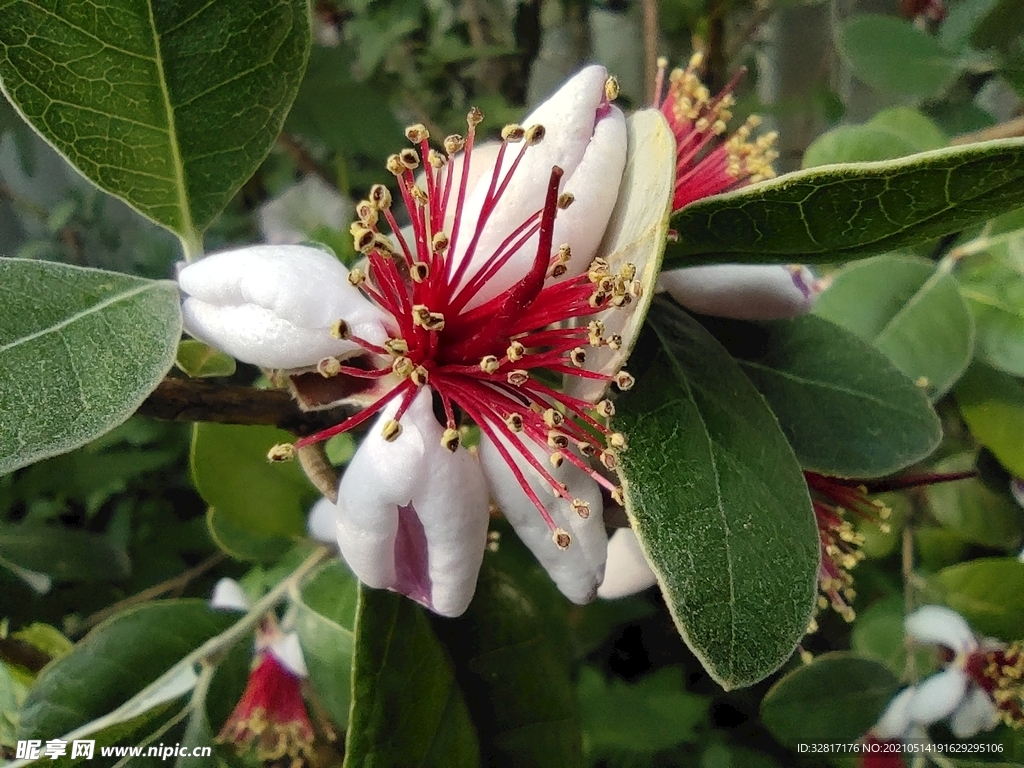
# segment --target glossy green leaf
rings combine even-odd
[[[704,319],[705,326],[729,350],[772,409],[803,468],[832,476],[865,478],[891,474],[927,456],[938,445],[942,434],[940,422],[925,395],[877,349],[838,325],[813,315],[786,320],[756,323]]]
[[[124,550],[114,545],[108,538],[95,533],[58,527],[28,526],[0,526],[0,559],[26,569],[46,574],[57,581],[93,581],[116,580],[126,577],[130,571],[130,562]]]
[[[163,0],[118,0],[114,4],[83,0],[71,3],[45,2],[0,4],[0,82],[4,93],[33,127],[90,180],[185,239],[194,249],[200,234],[269,152],[299,86],[311,43],[307,0],[229,0],[201,5]]]
[[[464,699],[455,681],[450,662],[432,630],[423,610],[410,600],[395,593],[360,586],[355,628],[356,639],[352,689],[353,702],[346,742],[345,768],[369,768],[394,765],[447,768],[475,768],[481,763],[477,740]]]
[[[1014,475],[1024,478],[1024,382],[1007,374],[980,364],[974,364],[957,385],[954,394],[962,415],[976,440],[991,451],[1003,466]]]
[[[1024,223],[1019,214],[1007,214],[991,222],[978,238],[963,245],[960,250],[966,254],[959,264],[957,276],[961,283],[963,293],[974,316],[977,332],[977,358],[982,362],[1016,376],[1024,376],[1024,228]]]
[[[932,151],[890,161],[814,168],[789,174],[733,192],[697,201],[674,214],[669,225],[678,235],[666,248],[664,268],[671,269],[711,262],[776,263],[780,262],[827,263],[867,257],[964,229],[1024,205],[1024,139],[1009,139]]]
[[[951,387],[969,364],[973,350],[973,321],[954,277],[926,260],[912,257],[889,255],[848,266],[835,275],[831,285],[821,296],[815,308],[815,313],[840,325],[872,343],[890,358],[902,372],[936,399]]]
[[[801,666],[778,681],[765,696],[761,708],[763,722],[776,738],[792,748],[800,743],[817,742],[839,743],[856,741],[873,725],[900,688],[900,682],[887,667],[878,661],[861,657],[851,653],[829,653],[817,658],[809,665]]]
[[[933,515],[944,526],[964,541],[1007,550],[1019,549],[1024,528],[1024,511],[1011,496],[1004,478],[1000,488],[994,487],[983,476],[958,481],[931,485],[925,489],[925,495]],[[935,472],[953,472],[974,469],[976,460],[974,452],[947,458],[933,468]]]
[[[232,357],[201,342],[193,339],[184,339],[179,344],[174,365],[191,378],[230,376],[236,372],[236,361]]]
[[[193,482],[205,501],[211,506],[208,522],[215,539],[231,556],[248,560],[265,560],[280,555],[289,545],[293,537],[304,533],[307,508],[316,497],[316,493],[296,463],[269,463],[266,454],[274,445],[294,440],[289,433],[270,427],[261,427],[202,423],[194,425],[191,458]]]
[[[115,709],[156,679],[189,652],[233,623],[235,617],[211,610],[205,600],[190,599],[146,603],[129,609],[98,626],[78,643],[71,654],[46,667],[30,691],[23,707],[19,738],[55,738]]]
[[[454,621],[438,621],[435,628],[454,661],[456,676],[480,737],[482,764],[496,768],[530,766],[537,768],[577,768],[583,765],[580,718],[569,658],[564,648],[568,619],[565,602],[545,572],[533,579],[536,563],[509,550],[526,551],[509,533],[502,536],[499,552],[486,554],[474,599],[465,615]],[[545,612],[564,608],[553,622]]]
[[[83,445],[120,424],[134,412],[170,368],[182,327],[177,288],[173,283],[151,281],[125,275],[46,262],[0,258],[0,425],[0,474]]]
[[[930,35],[907,21],[888,16],[860,14],[847,19],[840,27],[838,36],[839,50],[859,79],[878,89],[901,95],[927,97],[938,96],[962,68],[956,57],[946,50]]]
[[[652,330],[643,336],[634,357],[637,385],[618,399],[615,426],[627,435],[630,445],[620,458],[627,513],[652,565],[679,632],[715,680],[727,689],[755,683],[783,664],[806,629],[813,607],[819,556],[817,531],[801,469],[773,414],[727,351],[690,316],[666,300],[657,299],[648,320]]]
[[[1024,564],[1015,558],[984,558],[962,563],[944,569],[933,577],[935,583],[942,592],[944,602],[951,608],[962,614],[977,632],[1009,642],[1024,638]]]
[[[948,139],[931,120],[916,110],[904,106],[881,111],[865,124],[844,125],[822,134],[811,143],[805,152],[802,164],[804,168],[841,163],[881,161],[941,148],[947,145]]]
[[[322,567],[303,585],[299,599],[293,602],[295,609],[295,630],[298,634],[309,671],[309,680],[323,705],[340,730],[344,730],[348,725],[351,688],[351,674],[354,646],[353,626],[355,622],[358,582],[339,560]]]

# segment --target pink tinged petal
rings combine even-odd
[[[656,584],[656,576],[649,566],[634,532],[630,528],[616,530],[609,540],[605,577],[598,590],[598,596],[604,599],[615,599],[638,593]]]
[[[924,725],[931,725],[950,716],[963,701],[967,691],[968,679],[959,668],[950,668],[929,678],[917,686],[917,692],[908,706],[908,716],[912,722]]]
[[[278,635],[269,645],[269,650],[281,664],[285,666],[292,674],[300,678],[308,678],[308,671],[297,633],[291,632],[285,632]]]
[[[379,344],[386,338],[384,314],[348,282],[348,271],[336,258],[318,249],[301,246],[257,246],[213,254],[183,268],[179,274],[179,285],[186,298],[182,304],[186,329],[191,335],[240,359],[267,368],[296,368],[314,365],[327,356],[345,356],[361,349],[353,342],[332,338],[330,329],[341,318],[347,322],[353,334]]]
[[[552,468],[548,461],[548,452],[530,442],[528,448],[534,457],[550,471],[555,480],[566,484],[572,497],[581,499],[589,505],[590,513],[584,520],[575,512],[568,500],[553,495],[550,487],[507,438],[502,438],[503,443],[518,460],[517,464],[557,526],[570,533],[571,543],[567,549],[561,551],[552,539],[552,531],[516,479],[498,450],[489,438],[482,437],[480,447],[480,460],[494,499],[520,538],[532,552],[564,595],[576,604],[585,604],[593,600],[604,577],[608,541],[603,518],[603,502],[599,485],[591,477],[566,460],[559,468]]]
[[[799,316],[811,310],[819,292],[813,274],[805,267],[797,265],[733,265],[729,264],[692,267],[663,272],[658,285],[686,308],[696,313],[742,320],[770,320]]]
[[[902,690],[890,703],[883,713],[875,726],[871,729],[871,733],[881,740],[898,739],[907,739],[913,723],[910,718],[910,706],[917,693],[917,689],[914,685]]]
[[[1011,492],[1018,504],[1022,507],[1024,507],[1024,479],[1018,478],[1011,478],[1010,486]]]
[[[241,612],[247,612],[252,606],[252,602],[244,592],[238,582],[229,578],[222,578],[216,583],[210,599],[210,606],[215,609],[230,610]]]
[[[981,731],[988,731],[995,727],[999,720],[999,713],[992,699],[980,687],[972,686],[964,700],[953,713],[950,722],[950,729],[955,736],[962,739],[971,738]]]
[[[978,640],[964,618],[954,611],[943,606],[930,605],[921,607],[905,618],[905,628],[908,635],[917,643],[938,645],[946,647],[960,655],[970,652],[978,647]]]
[[[602,66],[585,67],[521,122],[525,128],[537,124],[545,126],[545,138],[527,149],[500,201],[491,214],[471,258],[473,264],[483,264],[512,232],[541,208],[553,165],[564,170],[560,190],[574,192],[575,202],[555,219],[554,249],[566,241],[573,247],[573,257],[568,266],[576,275],[585,271],[602,236],[614,204],[625,161],[626,145],[625,120],[620,110],[607,102],[605,86],[608,75]],[[535,258],[538,239],[537,234],[506,259],[505,265],[468,303],[470,310],[507,289],[527,273]],[[486,171],[466,198],[453,257],[455,267],[464,260],[486,199],[492,175]],[[509,171],[524,144],[508,144],[501,167],[502,178]],[[470,267],[460,284],[465,285],[475,271]],[[476,158],[471,155],[470,168],[473,172]],[[581,206],[575,215],[569,215],[575,206]]]
[[[472,598],[486,543],[488,519],[486,486],[477,461],[464,448],[452,453],[440,444],[443,429],[433,414],[431,389],[423,386],[401,419],[402,433],[390,443],[381,436],[382,425],[398,411],[398,400],[388,404],[367,434],[339,483],[338,518],[338,541],[343,557],[359,579],[369,586],[403,592],[441,615],[454,616],[463,613]]]
[[[307,521],[307,531],[311,537],[321,542],[332,544],[337,542],[337,506],[326,498],[322,498],[311,507]]]

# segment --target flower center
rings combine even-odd
[[[1014,643],[1007,648],[987,649],[980,649],[968,655],[964,664],[965,673],[993,699],[1002,720],[1008,725],[1019,727],[1024,726],[1024,654],[1019,643]]]
[[[607,308],[626,308],[643,290],[630,263],[613,274],[606,261],[596,258],[582,274],[570,276],[571,246],[552,242],[556,215],[572,203],[572,195],[559,193],[563,169],[553,166],[536,212],[506,233],[497,246],[480,253],[488,223],[527,151],[545,138],[543,126],[506,126],[494,164],[478,214],[466,214],[475,130],[484,116],[476,108],[469,112],[467,137],[452,135],[443,140],[444,153],[431,148],[423,125],[410,126],[405,133],[413,145],[387,160],[412,224],[403,232],[392,212],[392,195],[384,185],[375,185],[357,208],[358,221],[351,226],[356,247],[366,258],[366,267],[353,269],[348,279],[389,316],[389,338],[382,347],[352,335],[343,320],[335,325],[334,336],[353,340],[368,353],[369,368],[358,368],[331,357],[316,366],[325,378],[341,374],[378,380],[383,394],[364,411],[335,426],[297,442],[298,448],[356,427],[397,397],[400,406],[382,430],[388,441],[400,438],[402,417],[421,386],[430,386],[439,402],[446,428],[441,443],[452,452],[459,448],[463,435],[456,407],[490,439],[551,529],[554,542],[563,549],[570,544],[569,534],[555,524],[519,466],[525,460],[555,494],[567,500],[582,518],[591,514],[588,506],[550,472],[566,461],[583,470],[621,502],[621,489],[586,461],[595,455],[608,470],[614,468],[627,440],[608,426],[615,407],[608,399],[595,404],[564,394],[553,383],[563,375],[610,382],[625,390],[634,382],[626,372],[588,370],[587,348],[622,345],[617,335],[606,336],[603,323],[590,317]],[[536,251],[528,270],[507,286],[498,277],[511,257],[536,238]],[[530,442],[547,452],[549,468],[527,447]]]

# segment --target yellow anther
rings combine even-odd
[[[599,459],[603,466],[610,470],[616,469],[618,462],[618,457],[614,452],[606,449],[599,454]]]
[[[569,447],[569,441],[567,436],[556,430],[552,429],[547,432],[547,443],[549,447],[562,450]]]
[[[615,375],[614,381],[620,391],[626,391],[632,388],[635,383],[635,379],[632,375],[625,371],[621,371]]]
[[[596,455],[596,449],[593,443],[581,440],[576,442],[576,447],[583,456],[592,457]]]
[[[556,469],[560,467],[564,461],[564,455],[559,451],[555,451],[549,455],[549,463]]]
[[[610,349],[617,351],[622,348],[622,339],[621,335],[615,334],[606,339],[607,344]]]
[[[510,143],[516,143],[521,142],[525,138],[526,132],[524,128],[518,124],[509,124],[504,126],[501,132],[501,137],[503,141]]]
[[[615,406],[610,400],[604,399],[597,404],[596,409],[600,415],[606,418],[611,418],[615,413]]]
[[[406,378],[410,376],[415,368],[415,364],[408,357],[400,356],[395,359],[392,364],[392,372],[402,378]]]
[[[507,381],[511,386],[519,387],[526,383],[529,379],[529,375],[526,370],[516,369],[509,372],[507,376]]]
[[[350,329],[346,321],[342,319],[338,319],[331,327],[330,334],[332,338],[340,340],[347,340],[351,335]]]
[[[377,232],[374,236],[372,248],[385,258],[392,258],[394,254],[395,250],[394,244],[389,237]]]
[[[336,357],[327,357],[322,359],[317,363],[316,368],[317,372],[324,378],[329,378],[339,375],[341,368],[341,363]]]
[[[282,443],[273,446],[267,453],[267,461],[273,463],[278,463],[293,460],[297,454],[294,444],[288,443]]]
[[[625,505],[624,496],[623,490],[621,486],[616,486],[611,492],[611,498],[618,504],[623,506]]]
[[[606,97],[609,101],[613,101],[619,96],[619,84],[617,80],[614,76],[610,76],[606,79],[604,87]]]
[[[521,415],[516,413],[510,413],[504,417],[504,422],[512,432],[520,432],[523,428],[523,420]]]
[[[619,276],[625,281],[630,281],[634,279],[636,275],[636,268],[634,263],[627,262],[619,269]]]
[[[420,365],[415,367],[410,374],[409,379],[417,386],[423,386],[427,384],[429,380],[429,371],[424,367]]]
[[[585,519],[589,518],[591,512],[589,503],[579,498],[574,498],[571,502],[572,508],[581,519]]]
[[[613,432],[608,437],[608,444],[611,449],[618,451],[624,451],[627,449],[628,445],[626,437],[622,432]]]
[[[567,550],[571,543],[572,539],[568,532],[560,528],[556,528],[552,534],[552,540],[559,549],[563,551]]]
[[[353,245],[355,250],[361,253],[368,253],[373,247],[375,233],[367,227],[359,224],[350,228],[353,238]]]
[[[430,268],[428,263],[420,261],[416,261],[411,264],[409,269],[412,280],[417,283],[421,283],[429,277],[430,272]]]
[[[436,253],[441,253],[448,247],[449,239],[447,235],[443,232],[437,232],[432,236],[431,243],[432,251]]]
[[[531,126],[526,130],[525,139],[528,146],[533,146],[543,140],[546,134],[546,130],[543,125],[536,124]]]
[[[390,338],[384,342],[384,347],[393,355],[397,357],[407,354],[409,350],[408,342],[402,338]]]
[[[406,168],[398,154],[392,154],[387,159],[385,165],[388,171],[397,177],[403,175],[407,169]]]
[[[517,341],[512,341],[506,351],[507,358],[511,362],[516,362],[524,357],[526,352],[525,346],[521,343]]]
[[[553,428],[561,426],[565,420],[564,416],[558,411],[552,408],[549,408],[543,412],[543,420],[548,427]]]
[[[566,210],[574,201],[574,195],[570,192],[564,192],[557,198],[557,206],[559,210]]]
[[[400,151],[398,155],[399,161],[402,165],[404,169],[410,170],[414,170],[420,166],[420,155],[413,149],[407,148]]]
[[[580,347],[576,347],[569,351],[568,356],[572,365],[577,368],[582,368],[586,361],[586,353],[584,349]]]
[[[496,356],[492,355],[488,355],[481,358],[479,365],[482,372],[489,374],[494,374],[500,369],[500,362]]]
[[[443,144],[446,153],[450,157],[463,149],[465,145],[465,141],[464,137],[458,134],[453,134],[448,136],[444,139]]]
[[[391,208],[392,197],[390,192],[387,187],[381,184],[375,184],[371,186],[369,193],[369,199],[378,209],[385,210]]]
[[[480,124],[484,118],[484,114],[476,106],[471,107],[467,115],[467,122],[470,127],[474,127]]]
[[[389,419],[383,426],[381,434],[384,440],[388,442],[392,442],[401,434],[402,428],[400,423],[393,419]]]
[[[429,132],[425,126],[421,124],[415,124],[408,126],[405,130],[405,134],[408,140],[414,144],[418,144],[429,139]]]
[[[458,431],[452,428],[448,428],[443,432],[440,443],[443,446],[453,453],[457,450],[460,444],[460,436]]]
[[[375,227],[378,221],[378,210],[370,200],[363,200],[358,203],[356,207],[356,212],[359,222],[365,226],[370,228]]]
[[[361,269],[357,268],[353,268],[348,275],[348,280],[351,285],[358,286],[362,284],[366,278],[365,272]]]
[[[429,203],[429,197],[424,189],[417,185],[410,187],[410,193],[415,202],[422,206],[427,206]]]

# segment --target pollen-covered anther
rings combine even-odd
[[[476,107],[474,106],[470,108],[467,114],[467,122],[470,127],[474,127],[480,124],[484,118],[484,113]]]
[[[597,412],[602,416],[606,418],[611,418],[615,413],[615,406],[610,400],[604,399],[597,404],[596,407]]]
[[[597,289],[588,299],[588,304],[593,308],[598,308],[604,305],[607,301],[608,297],[608,293]]]
[[[408,342],[402,338],[390,338],[384,342],[385,349],[394,356],[399,357],[408,353],[409,349]]]
[[[341,363],[336,357],[325,357],[318,362],[316,366],[317,371],[323,378],[331,378],[338,375],[341,369]]]
[[[618,459],[617,454],[613,451],[606,449],[599,454],[599,459],[601,463],[606,469],[613,470],[618,466]]]
[[[463,150],[465,146],[465,138],[458,134],[451,134],[444,139],[443,144],[446,153],[450,157]]]
[[[549,462],[553,468],[557,469],[563,464],[564,460],[564,455],[559,451],[555,451],[549,455]]]
[[[351,334],[350,328],[347,322],[343,319],[338,319],[331,327],[330,332],[330,336],[335,339],[342,340],[346,340],[350,338]]]
[[[366,278],[366,273],[357,267],[348,273],[348,279],[349,285],[360,286]]]
[[[504,126],[501,132],[501,136],[502,140],[508,143],[519,143],[525,139],[526,132],[522,125],[512,123]]]
[[[620,350],[622,346],[622,339],[621,335],[613,334],[612,336],[608,337],[605,341],[608,347],[613,350],[616,351]]]
[[[566,435],[554,429],[550,429],[547,434],[547,446],[560,450],[568,448],[569,444],[569,440]]]
[[[586,361],[586,351],[581,347],[575,347],[567,353],[567,355],[572,365],[577,368],[582,368]]]
[[[402,430],[401,424],[396,419],[389,419],[383,426],[381,434],[385,441],[392,442],[401,434]]]
[[[377,207],[369,200],[362,200],[356,206],[356,214],[360,223],[367,227],[371,228],[377,225],[379,215]]]
[[[398,155],[399,161],[405,170],[414,170],[420,166],[420,156],[413,148],[406,148],[401,150]]]
[[[516,369],[507,373],[507,381],[511,386],[519,387],[529,381],[529,375],[528,371],[520,369]]]
[[[396,177],[403,175],[407,169],[406,168],[398,154],[392,154],[387,159],[385,163],[386,170]]]
[[[621,308],[629,305],[632,301],[632,297],[627,293],[615,293],[612,298],[611,302],[614,307]]]
[[[632,388],[635,384],[635,379],[632,375],[625,371],[620,371],[614,376],[614,381],[617,387],[621,391],[626,391]]]
[[[593,347],[600,347],[604,342],[603,338],[602,338],[605,331],[605,326],[603,322],[594,320],[588,324],[588,343]]]
[[[636,267],[634,263],[630,262],[625,262],[619,270],[619,277],[626,281],[630,281],[634,279],[636,275]]]
[[[430,268],[428,263],[421,261],[415,261],[409,266],[410,275],[413,281],[417,283],[421,283],[429,277],[430,273]]]
[[[495,355],[488,355],[481,358],[479,365],[481,371],[488,374],[494,374],[500,369],[500,361]]]
[[[361,253],[368,253],[373,247],[375,233],[369,228],[361,224],[355,224],[350,228],[353,238],[353,245],[355,250]]]
[[[418,144],[429,139],[429,132],[424,125],[418,123],[406,127],[405,132],[407,139],[414,144]]]
[[[441,439],[441,445],[453,453],[460,447],[460,436],[458,430],[451,428],[447,428],[443,433]]]
[[[377,231],[374,235],[372,250],[377,252],[381,256],[388,259],[393,258],[395,251],[395,247],[393,242],[389,237]]]
[[[637,280],[634,280],[629,283],[628,287],[629,295],[634,298],[640,298],[643,293],[643,286],[641,282]]]
[[[617,78],[614,76],[609,76],[606,80],[604,85],[605,95],[609,102],[616,100],[619,94],[619,84]]]
[[[557,527],[552,534],[552,540],[559,549],[564,551],[568,549],[572,540],[570,534],[563,529]]]
[[[576,446],[582,456],[591,457],[595,456],[597,452],[594,444],[588,441],[576,441]]]
[[[446,250],[449,244],[449,237],[443,232],[437,232],[432,236],[431,243],[432,251],[435,253],[441,253]]]
[[[386,186],[382,184],[375,184],[370,188],[369,195],[369,199],[379,210],[386,210],[390,208],[392,203],[392,197],[390,192]]]
[[[404,356],[398,356],[392,364],[392,372],[402,378],[407,378],[412,375],[414,368],[416,367],[412,360]]]
[[[621,506],[625,506],[624,495],[623,490],[621,486],[616,486],[611,492],[611,499]]]
[[[511,362],[516,362],[524,357],[526,353],[526,347],[520,342],[516,341],[512,341],[506,351],[507,358]]]
[[[417,185],[410,187],[410,193],[416,203],[425,207],[429,205],[430,199],[426,191]]]
[[[431,312],[426,305],[419,304],[412,307],[412,318],[414,325],[424,328],[429,331],[439,332],[444,329],[445,323],[445,319],[442,313]]]
[[[591,512],[589,504],[584,500],[575,497],[571,502],[572,508],[581,519],[585,519],[589,518]]]
[[[622,432],[612,432],[608,437],[608,446],[615,451],[624,451],[627,449],[628,445],[626,437]]]
[[[445,156],[435,149],[432,149],[428,152],[427,161],[433,169],[440,169],[446,164],[447,160]]]
[[[525,139],[528,146],[532,146],[535,145],[543,140],[546,134],[546,130],[543,125],[535,124],[528,128],[525,133]]]
[[[572,192],[564,192],[558,196],[557,203],[558,210],[565,210],[574,202],[575,198]]]
[[[427,384],[429,380],[429,371],[424,366],[420,365],[414,368],[410,374],[409,379],[417,386],[423,386]]]
[[[507,427],[513,432],[517,433],[522,431],[523,427],[523,419],[521,415],[516,413],[510,413],[504,417],[504,421]]]
[[[279,463],[293,460],[297,454],[294,444],[290,443],[282,443],[273,446],[267,453],[267,461],[273,463]]]
[[[564,424],[565,418],[560,412],[552,408],[549,408],[543,412],[542,418],[546,425],[551,428],[556,428]]]

